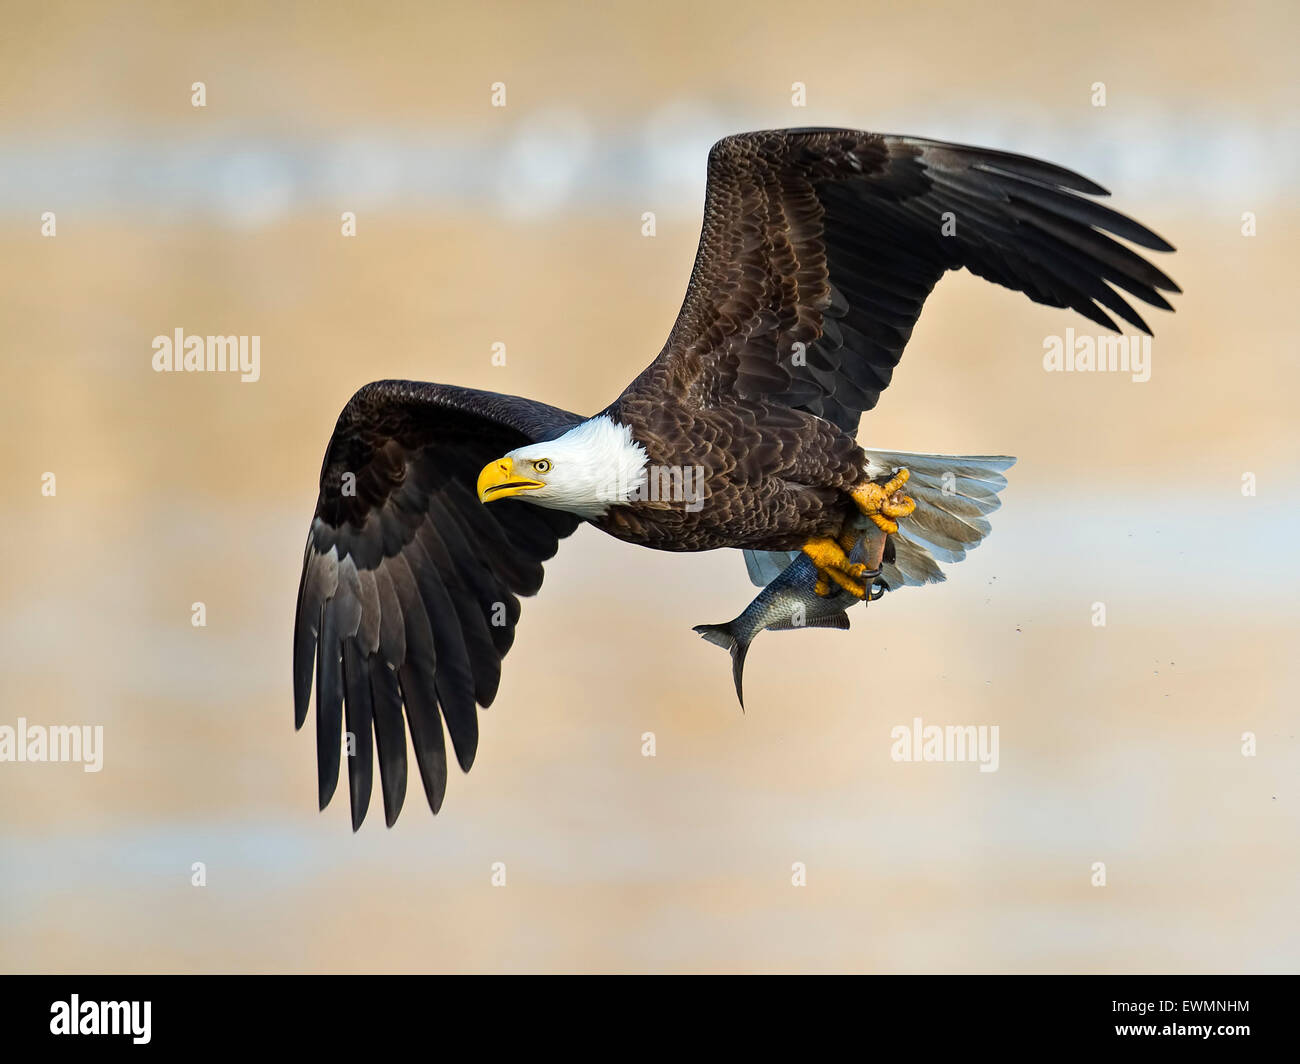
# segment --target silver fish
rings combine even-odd
[[[781,631],[802,628],[829,628],[846,630],[851,626],[845,609],[862,601],[836,585],[827,596],[818,595],[815,590],[819,572],[808,555],[800,553],[773,581],[763,588],[739,616],[725,624],[701,624],[693,627],[704,639],[729,651],[733,662],[733,677],[740,706],[744,708],[742,683],[744,663],[749,647],[758,634],[765,630]],[[849,555],[850,561],[856,564],[865,563],[868,536],[860,536]],[[875,587],[875,594],[869,589],[868,598],[873,600],[883,595],[884,587]],[[873,581],[873,571],[869,570],[865,579]]]

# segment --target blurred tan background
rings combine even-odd
[[[0,723],[103,724],[105,766],[0,763],[0,971],[1296,971],[1300,957],[1300,753],[1297,746],[1297,426],[1294,4],[910,4],[850,3],[585,5],[1,5],[0,70],[0,444],[5,448],[5,574],[0,586]],[[386,832],[376,796],[361,834],[350,834],[344,788],[324,815],[315,810],[314,738],[292,730],[289,635],[319,461],[340,407],[367,380],[406,376],[523,394],[586,413],[602,407],[656,354],[679,306],[696,244],[707,145],[735,129],[818,123],[913,133],[1032,153],[1085,172],[1180,250],[1159,262],[1185,288],[1175,316],[1155,311],[1152,379],[1043,372],[1043,337],[1088,323],[961,275],[941,283],[862,441],[882,448],[1019,455],[992,538],[938,586],[904,591],[853,617],[853,631],[764,634],[748,659],[748,714],[736,708],[726,657],[689,628],[735,615],[753,595],[738,553],[675,556],[634,549],[585,528],[563,546],[524,616],[470,776],[455,774],[436,820],[413,783],[401,821]],[[261,336],[261,381],[151,371],[151,338],[176,329]],[[1001,770],[890,761],[890,728],[912,720],[1000,726]],[[507,83],[507,108],[488,106],[494,81]],[[57,213],[57,237],[40,236],[41,212]],[[207,604],[207,628],[190,626],[193,601]],[[807,107],[790,106],[793,81],[807,83]],[[657,237],[640,235],[643,211],[657,212]],[[192,82],[206,82],[207,107],[191,107]],[[339,235],[345,210],[357,212],[357,236]]]

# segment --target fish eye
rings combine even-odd
[[[540,459],[532,463],[534,469],[537,473],[544,474],[548,473],[551,469],[552,463],[546,459]]]

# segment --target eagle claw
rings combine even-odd
[[[830,537],[816,537],[804,544],[801,549],[817,567],[818,577],[814,590],[819,596],[826,597],[832,593],[832,584],[837,585],[859,600],[867,596],[868,586],[861,579],[870,572],[864,563],[850,563],[848,555],[840,544]]]
[[[884,532],[891,534],[898,532],[897,519],[907,517],[915,511],[916,503],[911,497],[901,494],[901,490],[910,477],[910,470],[902,468],[888,481],[882,485],[869,481],[858,485],[849,492],[862,513],[869,518]]]

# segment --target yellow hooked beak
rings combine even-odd
[[[481,471],[477,481],[477,489],[480,500],[485,503],[546,486],[543,482],[525,477],[516,473],[512,459],[506,457],[490,463]]]

